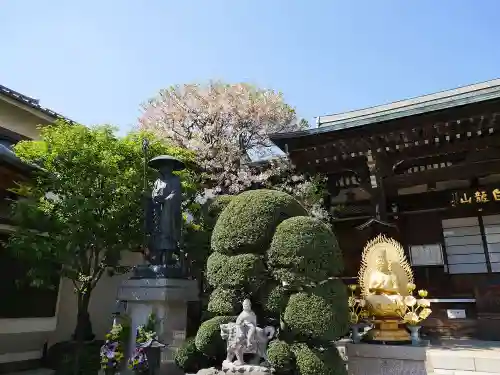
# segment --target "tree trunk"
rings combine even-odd
[[[88,311],[90,300],[90,291],[88,291],[84,294],[78,294],[78,303],[77,322],[73,337],[76,342],[76,346],[73,373],[73,375],[78,375],[81,373],[80,369],[80,365],[82,353],[85,341],[92,341],[95,336],[92,332],[92,327]]]
[[[90,316],[88,311],[90,300],[90,292],[88,291],[83,295],[78,295],[78,301],[77,324],[72,338],[76,341],[81,341],[83,342],[88,341],[92,341],[95,337],[92,331],[92,325],[90,320]]]

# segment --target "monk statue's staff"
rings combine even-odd
[[[149,142],[147,138],[143,138],[142,144],[143,158],[143,189],[142,194],[145,207],[144,211],[146,214],[144,218],[143,244],[145,250],[148,246],[148,232],[150,228],[149,219],[148,220],[149,215],[147,213],[149,209],[149,203],[146,196],[147,190],[147,170],[148,156]]]

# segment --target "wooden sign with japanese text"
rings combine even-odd
[[[465,205],[484,204],[492,202],[500,202],[500,188],[480,188],[476,190],[471,190],[459,192],[454,192],[452,195],[451,204],[454,206]]]

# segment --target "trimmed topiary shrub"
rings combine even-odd
[[[195,373],[211,364],[208,358],[196,348],[195,339],[194,337],[185,339],[187,340],[177,349],[174,355],[174,361],[176,365],[186,373]]]
[[[272,366],[275,370],[277,375],[283,374],[287,374],[294,370],[295,362],[295,358],[290,345],[284,341],[274,340],[269,343],[267,351],[269,361]]]
[[[227,289],[220,287],[222,288],[217,288],[211,293],[208,305],[208,311],[216,315],[220,315],[222,316],[227,315],[231,316],[236,314],[239,308],[241,297],[240,293],[234,289]]]
[[[227,316],[217,316],[206,321],[201,324],[199,329],[195,338],[195,344],[197,349],[208,357],[215,358],[221,358],[225,357],[226,346],[220,335],[220,325],[236,320],[235,317]]]
[[[348,327],[348,309],[346,288],[341,281],[330,278],[339,274],[343,269],[342,255],[335,237],[327,225],[316,219],[307,217],[304,208],[292,197],[284,193],[270,190],[256,190],[243,193],[232,198],[219,216],[212,233],[211,242],[212,253],[207,261],[206,274],[207,280],[213,289],[208,305],[209,313],[219,315],[202,323],[194,341],[197,350],[207,356],[213,364],[220,365],[225,356],[226,346],[220,335],[220,324],[235,321],[236,317],[228,316],[240,313],[242,300],[250,297],[260,325],[271,324],[276,327],[278,336],[268,345],[268,358],[278,374],[303,375],[340,375],[346,373],[337,351],[329,353],[331,342],[344,335]],[[183,363],[193,363],[196,353],[191,346],[184,351]]]
[[[343,264],[342,253],[333,232],[326,224],[319,220],[311,217],[299,216],[285,220],[277,227],[268,254],[268,266],[274,270],[273,274],[278,280],[297,285],[313,281],[322,281],[333,275],[339,275],[343,270]]]
[[[315,288],[309,292],[300,292],[292,295],[289,300],[284,313],[284,320],[289,328],[295,335],[313,339],[318,339],[328,341],[336,340],[343,336],[348,330],[348,309],[345,303],[334,303],[338,300],[347,299],[346,289],[343,283],[338,280],[332,280]],[[331,296],[327,293],[336,293]]]
[[[336,348],[331,348],[324,351],[310,347],[303,343],[293,345],[292,349],[296,358],[296,364],[298,375],[347,375],[347,371],[343,362]]]
[[[208,281],[211,286],[216,288],[220,287],[229,288],[245,288],[251,290],[257,290],[261,285],[266,272],[264,264],[262,260],[258,255],[252,254],[244,254],[229,256],[215,252],[210,255],[207,261],[207,272],[206,276]]]
[[[261,291],[261,303],[263,311],[273,316],[278,316],[284,311],[288,301],[289,296],[287,290],[283,286],[276,284],[269,284]]]
[[[277,226],[283,221],[291,217],[307,215],[307,211],[302,207],[300,203],[291,196],[282,192],[263,189],[244,192],[233,198],[220,215],[213,230],[211,244],[213,251],[229,255],[258,252],[265,253],[271,241]]]
[[[204,220],[209,228],[213,228],[220,214],[227,206],[232,200],[233,196],[226,195],[222,195],[214,198],[208,201],[204,206]]]

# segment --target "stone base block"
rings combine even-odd
[[[195,280],[177,279],[131,279],[122,282],[118,292],[118,299],[127,302],[127,313],[131,320],[131,334],[127,352],[132,353],[135,347],[136,332],[139,326],[145,324],[151,312],[156,315],[158,340],[166,346],[161,353],[160,368],[159,373],[167,373],[173,375],[180,374],[174,363],[173,357],[175,352],[184,342],[186,333],[187,317],[187,302],[198,300],[198,285]]]
[[[201,369],[195,374],[185,374],[188,375],[231,375],[235,374],[240,375],[271,375],[272,371],[268,367],[246,365],[229,368],[228,367],[224,368],[224,364],[222,370],[218,370],[215,368]]]
[[[385,345],[363,344],[356,344],[348,343],[346,346],[348,361],[348,375],[425,375],[433,372],[426,362],[426,347],[420,347],[401,345]]]
[[[235,373],[258,374],[270,374],[272,368],[264,366],[247,364],[242,365],[238,365],[233,362],[231,362],[224,360],[222,364],[222,371],[228,373]]]
[[[124,281],[120,285],[117,299],[129,302],[135,302],[156,301],[167,302],[172,301],[176,302],[180,301],[187,302],[198,300],[198,285],[195,280],[179,279],[132,279]]]

